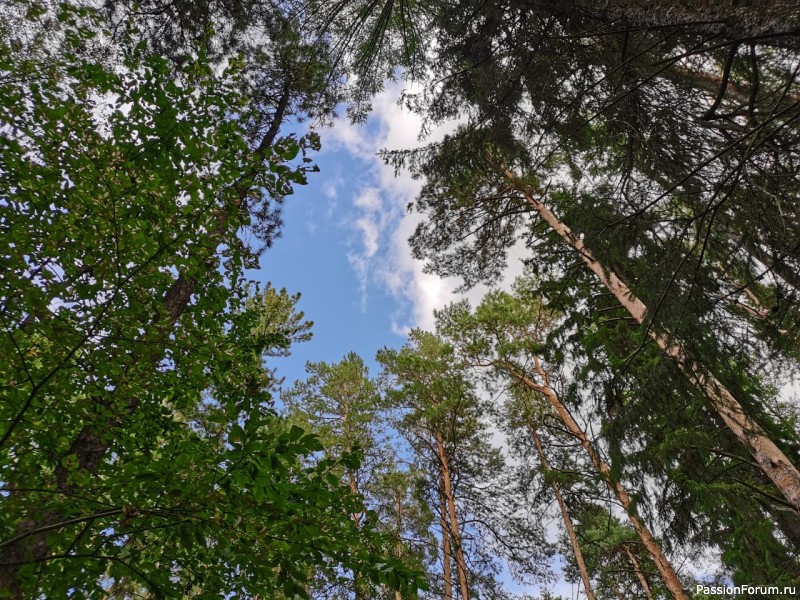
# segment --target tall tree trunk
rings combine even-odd
[[[570,542],[577,565],[584,585],[586,596],[588,600],[596,600],[581,548],[576,535],[571,517],[562,496],[559,485],[555,480],[551,480],[550,485],[552,489],[560,510]],[[545,472],[549,471],[548,463],[541,443],[534,426],[528,421],[527,427],[536,448],[540,461]]]
[[[513,377],[528,388],[541,394],[547,399],[571,434],[577,439],[587,454],[591,462],[606,484],[618,499],[645,548],[650,554],[667,588],[676,600],[689,600],[676,574],[657,541],[642,520],[637,516],[631,499],[625,487],[612,476],[610,466],[603,461],[586,434],[573,418],[550,385],[549,376],[542,366],[537,356],[533,355],[534,367],[542,383],[540,384],[533,380],[511,363],[507,362],[500,362],[496,365],[504,369]]]
[[[401,499],[399,495],[396,498],[395,509],[396,507],[396,522],[397,538],[395,546],[395,554],[397,559],[400,560],[402,556],[402,543],[401,539],[402,523],[402,517],[403,515]],[[395,590],[394,594],[395,596],[395,600],[403,600],[399,590]]]
[[[796,0],[752,0],[745,2],[710,0],[694,0],[690,2],[666,0],[534,0],[533,4],[550,13],[563,16],[588,15],[618,28],[649,29],[667,27],[679,27],[688,32],[724,40],[758,41],[762,43],[793,49],[800,47],[800,15]]]
[[[354,596],[355,600],[361,600],[363,597],[362,593],[361,577],[359,572],[354,569],[353,572],[353,578]],[[359,493],[358,486],[356,480],[355,474],[352,470],[348,470],[348,486],[352,494],[356,497]],[[361,520],[363,516],[363,513],[352,513],[351,517],[357,528],[360,528]]]
[[[679,342],[672,341],[669,335],[648,327],[648,333],[666,355],[673,359],[687,379],[704,392],[723,421],[741,443],[747,447],[757,463],[779,490],[796,512],[800,513],[800,472],[764,431],[746,412],[730,391],[713,374],[702,369],[689,357]],[[512,188],[523,195],[526,201],[563,240],[578,253],[583,261],[640,326],[646,323],[647,307],[615,273],[597,260],[583,242],[539,200],[535,198],[527,187],[519,183],[515,175],[506,169],[504,174]]]
[[[443,473],[440,473],[440,488],[439,492],[440,500],[440,524],[442,535],[443,571],[444,600],[453,600],[453,590],[451,568],[451,552],[449,528],[447,522],[447,508],[446,499],[443,490]]]
[[[436,431],[437,450],[442,471],[442,479],[444,496],[446,501],[450,530],[454,545],[460,596],[461,600],[470,600],[466,563],[457,515],[454,495],[452,489],[452,483],[449,462],[441,433]]]
[[[648,600],[653,600],[653,595],[646,578],[643,573],[635,556],[628,546],[624,546],[624,550],[641,585]]]

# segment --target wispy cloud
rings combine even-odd
[[[375,187],[366,187],[361,189],[353,201],[354,215],[351,226],[358,235],[358,241],[355,248],[347,253],[348,260],[356,275],[359,285],[361,310],[365,312],[367,304],[367,294],[369,283],[373,279],[374,265],[378,261],[376,257],[382,249],[384,232],[392,219],[392,211],[390,206],[385,206],[380,190]]]
[[[394,167],[386,165],[378,155],[380,150],[404,150],[420,146],[418,136],[423,124],[421,119],[398,104],[400,87],[390,87],[374,99],[372,116],[366,125],[354,126],[342,119],[331,129],[323,132],[323,148],[336,152],[346,152],[364,166],[358,177],[363,183],[353,201],[353,218],[345,224],[359,234],[359,244],[347,256],[359,284],[362,310],[366,309],[368,293],[371,286],[378,286],[396,299],[398,306],[388,317],[394,333],[404,337],[413,326],[432,330],[434,324],[434,311],[459,298],[453,294],[461,282],[454,279],[445,280],[424,271],[424,264],[411,256],[408,240],[421,219],[419,215],[407,214],[406,208],[421,190],[421,182],[412,178],[408,172],[395,173]],[[453,131],[456,123],[449,123],[431,132],[426,141],[434,141]],[[477,288],[466,295],[475,304],[482,296],[486,288]]]
[[[326,180],[323,184],[322,189],[323,193],[329,201],[333,201],[338,198],[339,190],[344,183],[344,179],[339,174]]]

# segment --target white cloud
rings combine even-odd
[[[345,225],[352,227],[359,235],[359,246],[348,253],[347,257],[359,283],[360,301],[362,311],[366,310],[368,286],[373,277],[376,263],[381,259],[377,256],[383,245],[384,232],[392,219],[392,207],[384,205],[381,191],[375,187],[366,187],[361,189],[353,201],[354,213],[353,218],[345,220]]]
[[[367,302],[367,290],[369,275],[369,266],[368,262],[363,255],[356,252],[347,252],[347,259],[351,267],[354,271],[359,285],[360,308],[362,312],[366,312]]]
[[[339,175],[328,179],[323,183],[322,188],[323,193],[328,199],[330,201],[336,200],[338,197],[339,190],[345,181]]]
[[[419,136],[423,124],[421,118],[398,105],[401,89],[393,85],[377,96],[373,103],[373,111],[366,125],[355,126],[340,118],[331,129],[322,132],[325,151],[347,152],[365,167],[358,177],[362,183],[353,202],[355,213],[345,224],[359,233],[360,247],[347,255],[359,283],[362,309],[366,308],[366,298],[371,285],[379,286],[393,295],[399,305],[389,316],[393,332],[404,337],[412,326],[431,330],[434,326],[433,312],[460,298],[453,293],[461,282],[455,279],[443,279],[423,271],[424,264],[411,256],[408,240],[422,217],[406,213],[406,207],[418,195],[422,184],[407,172],[396,173],[393,167],[386,165],[378,155],[380,150],[405,150],[417,147],[421,144]],[[425,141],[434,141],[453,131],[456,125],[454,121],[433,130]],[[521,270],[521,264],[512,258],[508,277],[503,279],[506,286]],[[479,286],[465,295],[474,304],[478,303],[487,289]]]
[[[379,226],[377,222],[370,217],[361,217],[356,222],[357,229],[360,229],[363,235],[364,256],[367,258],[374,256],[378,249]]]
[[[356,208],[360,209],[361,215],[355,222],[356,227],[362,234],[363,253],[366,258],[372,258],[377,252],[379,248],[379,238],[389,219],[388,213],[384,210],[379,190],[371,187],[363,190],[356,198],[353,203]]]

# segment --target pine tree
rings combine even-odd
[[[588,600],[596,600],[593,584],[583,556],[582,542],[576,533],[574,520],[566,498],[564,486],[559,479],[560,471],[551,467],[551,461],[545,448],[547,440],[543,441],[542,430],[546,428],[547,417],[554,417],[552,410],[543,404],[536,394],[519,386],[513,386],[508,389],[509,397],[503,407],[503,425],[513,441],[516,452],[525,463],[534,463],[532,455],[538,458],[539,470],[555,498],[569,543],[570,551],[584,587],[584,593]],[[577,465],[570,465],[573,472],[577,471]]]
[[[524,303],[505,293],[488,294],[473,316],[465,302],[439,314],[442,329],[455,339],[465,358],[494,371],[511,383],[516,383],[540,395],[548,402],[567,432],[578,441],[598,475],[628,514],[632,526],[652,558],[666,586],[675,598],[688,598],[675,571],[649,527],[636,512],[635,503],[626,485],[602,456],[594,443],[561,400],[552,382],[552,369],[543,363],[538,348],[544,338],[548,321],[552,319],[540,302]],[[524,296],[524,284],[519,295]]]
[[[401,430],[431,470],[431,481],[439,507],[445,579],[445,597],[453,593],[447,589],[450,560],[455,564],[453,583],[459,600],[470,600],[470,585],[464,541],[463,520],[457,505],[457,480],[461,467],[463,449],[477,434],[478,417],[474,408],[474,397],[466,380],[456,371],[452,371],[452,362],[448,363],[449,349],[430,334],[417,331],[410,334],[408,344],[402,351],[383,350],[378,355],[378,359],[387,373],[396,378],[398,390],[393,395],[393,404],[409,411],[404,415]]]
[[[519,517],[517,508],[504,501],[506,487],[498,476],[503,470],[502,456],[488,442],[485,404],[476,396],[475,385],[453,355],[453,348],[432,333],[413,330],[406,345],[400,351],[384,349],[377,356],[393,386],[388,396],[400,414],[398,428],[414,449],[420,472],[426,473],[431,512],[438,515],[441,534],[443,596],[464,599],[479,597],[507,597],[494,577],[497,570],[494,559],[502,555],[523,575],[541,577],[547,550],[542,531]]]
[[[790,581],[798,566],[791,554],[794,515],[763,490],[751,461],[741,459],[731,436],[716,428],[714,422],[701,422],[703,399],[694,397],[690,386],[680,389],[664,388],[663,379],[654,378],[653,364],[659,368],[659,356],[639,351],[642,363],[626,361],[629,373],[610,382],[606,377],[616,374],[612,366],[604,366],[603,351],[623,341],[623,356],[636,349],[638,342],[630,338],[625,321],[615,321],[616,331],[609,326],[592,331],[575,331],[575,327],[596,328],[592,322],[575,322],[572,315],[566,318],[540,301],[541,287],[522,279],[513,294],[490,294],[472,315],[465,304],[453,306],[439,315],[440,328],[464,356],[484,367],[499,370],[501,376],[520,382],[532,393],[541,394],[558,416],[557,422],[606,466],[593,459],[595,472],[616,496],[618,482],[633,482],[643,490],[636,494],[622,489],[621,504],[635,506],[648,521],[661,523],[666,547],[693,553],[698,546],[722,547],[722,562],[737,573],[736,579],[743,582],[747,571],[751,577]],[[554,365],[563,360],[565,327],[587,345],[585,357],[573,354],[569,360],[575,382],[561,386],[555,395],[546,378],[558,377],[552,367],[545,367],[547,359]],[[594,449],[576,421],[575,409],[594,422],[605,446]],[[756,545],[764,549],[757,557],[743,549]],[[738,525],[743,518],[757,525],[747,531]],[[574,298],[564,299],[570,307]],[[658,506],[655,513],[647,506]]]
[[[282,393],[281,398],[285,405],[288,418],[305,430],[317,435],[325,449],[324,458],[338,460],[350,456],[357,456],[358,460],[348,460],[343,463],[344,469],[337,477],[355,495],[363,498],[371,496],[382,465],[388,458],[379,438],[378,410],[382,401],[376,385],[370,378],[367,367],[358,355],[350,353],[337,363],[307,363],[306,368],[309,377],[304,381],[299,381],[290,389]],[[376,593],[355,569],[348,580],[335,572],[319,573],[320,581],[314,586],[325,591],[326,598],[374,598]],[[374,497],[369,497],[363,509],[350,515],[355,527],[361,527],[368,518],[366,507],[375,505]]]

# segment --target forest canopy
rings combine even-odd
[[[65,2],[5,1],[0,14],[0,597],[19,598],[553,599],[546,590],[557,577],[574,584],[585,598],[708,598],[710,586],[760,585],[765,597],[790,598],[800,577],[800,408],[785,390],[800,361],[800,15],[796,1],[674,2],[468,0],[397,2],[292,0]],[[401,344],[387,339],[372,374],[369,358],[350,353],[337,362],[309,362],[305,379],[285,386],[273,362],[311,337],[313,325],[297,307],[300,296],[251,275],[281,234],[284,205],[298,186],[313,185],[320,130],[343,109],[355,123],[368,119],[371,101],[389,79],[415,83],[402,102],[424,122],[420,146],[382,154],[388,164],[421,180],[421,192],[408,208],[420,220],[409,246],[428,272],[492,290],[478,303],[456,301],[436,313],[436,330],[413,329]],[[500,289],[510,261],[522,257],[526,273]],[[426,130],[454,122],[445,138],[424,142]]]

